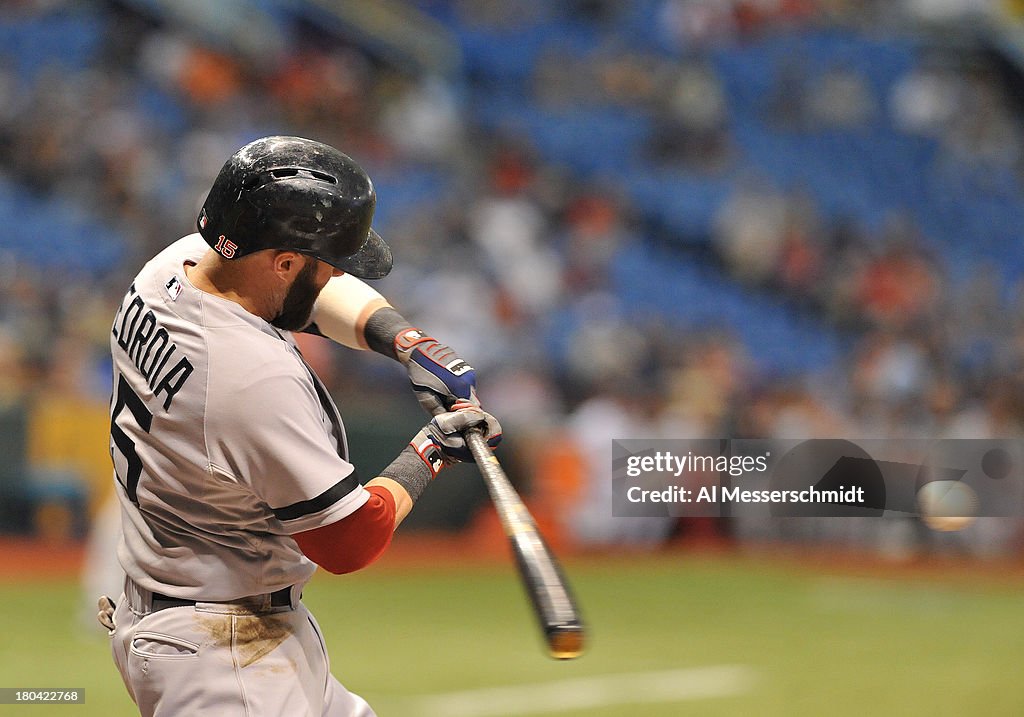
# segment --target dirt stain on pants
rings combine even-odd
[[[207,635],[213,647],[230,649],[233,647],[237,654],[239,665],[244,668],[256,663],[280,645],[292,632],[287,619],[273,615],[231,614],[208,614],[197,614],[198,627]]]

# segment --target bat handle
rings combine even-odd
[[[467,429],[463,432],[463,436],[470,451],[477,464],[481,465],[491,457],[492,453],[484,437],[482,429],[476,426]]]
[[[503,507],[498,512],[506,533],[512,538],[515,531],[510,520],[515,514],[515,520],[521,523],[528,523],[535,529],[534,521],[521,503],[512,486],[505,475],[484,436],[483,431],[480,427],[474,426],[463,431],[463,436],[480,472],[484,478],[484,482],[496,505]]]
[[[512,539],[515,534],[515,524],[528,524],[535,532],[536,526],[532,517],[522,503],[487,443],[481,428],[474,426],[463,431],[463,436],[495,504],[500,507],[498,513],[506,533]]]

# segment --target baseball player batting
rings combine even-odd
[[[478,406],[473,369],[450,349],[407,323],[380,294],[360,280],[384,277],[392,267],[391,251],[371,226],[376,197],[369,177],[352,159],[330,146],[297,137],[266,137],[243,147],[226,162],[213,184],[197,220],[198,232],[173,243],[142,267],[115,314],[111,335],[114,375],[109,439],[123,524],[118,556],[127,576],[120,600],[100,599],[100,621],[111,631],[114,662],[142,715],[321,715],[365,717],[375,712],[330,674],[327,652],[317,624],[301,601],[302,589],[319,565],[335,574],[359,570],[379,557],[419,496],[446,464],[471,458],[461,434],[469,427],[483,428],[492,448],[500,439],[500,424]],[[330,394],[303,359],[291,332],[316,331],[354,349],[372,349],[404,363],[419,401],[433,418],[381,474],[364,483],[349,460],[344,425]]]

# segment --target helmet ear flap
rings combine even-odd
[[[354,160],[330,146],[303,138],[274,136],[262,138],[241,148],[225,163],[213,184],[197,220],[197,228],[209,245],[215,249],[228,240],[235,246],[231,256],[239,256],[265,249],[293,250],[314,257],[361,278],[380,278],[390,271],[392,263],[391,251],[371,227],[376,198],[371,179]]]

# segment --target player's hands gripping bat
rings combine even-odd
[[[444,465],[473,460],[473,456],[467,445],[464,435],[465,430],[473,428],[482,436],[482,431],[486,433],[485,443],[492,447],[499,445],[502,437],[501,426],[495,417],[467,401],[459,401],[452,405],[451,410],[438,412],[431,420],[411,441],[411,445],[429,467],[435,476]]]

